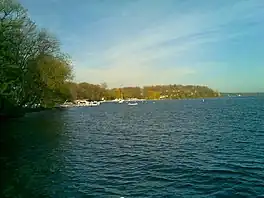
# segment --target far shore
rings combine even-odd
[[[252,96],[264,96],[264,93],[221,93],[221,95],[217,97],[209,97],[189,98],[175,98],[151,99],[136,99],[138,98],[132,99],[125,99],[106,100],[95,100],[95,102],[106,103],[117,103],[121,100],[125,102],[129,102],[158,101],[180,100],[193,100],[202,99],[200,100],[207,99],[219,98],[230,97],[238,97],[245,96],[243,97]],[[6,120],[23,117],[24,115],[29,113],[45,111],[59,109],[64,109],[66,108],[62,106],[63,104],[59,105],[58,105],[51,107],[47,107],[27,108],[14,108],[7,112],[1,112],[0,115],[0,121]],[[78,103],[74,102],[70,102],[72,105],[73,103],[72,107]],[[83,101],[87,100],[88,101],[87,99],[80,99],[80,101],[83,100]],[[71,105],[68,106],[71,107]]]

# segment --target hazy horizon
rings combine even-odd
[[[42,1],[36,0],[19,0],[28,9],[31,17],[41,27],[46,28],[57,36],[62,45],[62,49],[72,57],[75,74],[75,81],[80,82],[98,83],[106,82],[110,87],[129,86],[139,86],[155,84],[181,84],[204,85],[221,92],[264,92],[264,58],[263,54],[264,48],[264,1],[260,0],[243,1],[237,0],[212,1],[206,0],[196,1],[164,0],[126,0],[120,1],[100,0],[81,1],[77,3],[73,1],[51,0]]]

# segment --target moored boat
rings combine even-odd
[[[128,103],[129,106],[135,106],[139,104],[136,102],[134,103]]]

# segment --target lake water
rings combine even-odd
[[[141,103],[137,106],[129,106],[125,104],[103,104],[98,107],[84,107],[50,111],[29,114],[23,118],[1,124],[1,189],[2,197],[18,195],[22,197],[111,197],[115,198],[152,197],[264,197],[264,98],[260,97],[207,99],[203,102],[202,100],[187,100],[161,101]]]

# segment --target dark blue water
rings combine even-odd
[[[98,107],[73,108],[62,111],[50,111],[31,114],[23,118],[5,124],[3,129],[10,134],[17,134],[14,136],[5,136],[12,145],[4,145],[8,149],[0,156],[6,164],[2,170],[5,172],[2,191],[7,196],[13,193],[22,197],[32,196],[37,197],[126,197],[250,197],[257,197],[264,196],[264,98],[258,97],[239,98],[228,98],[201,100],[162,101],[143,103],[136,106],[129,106],[125,104],[103,104]]]

